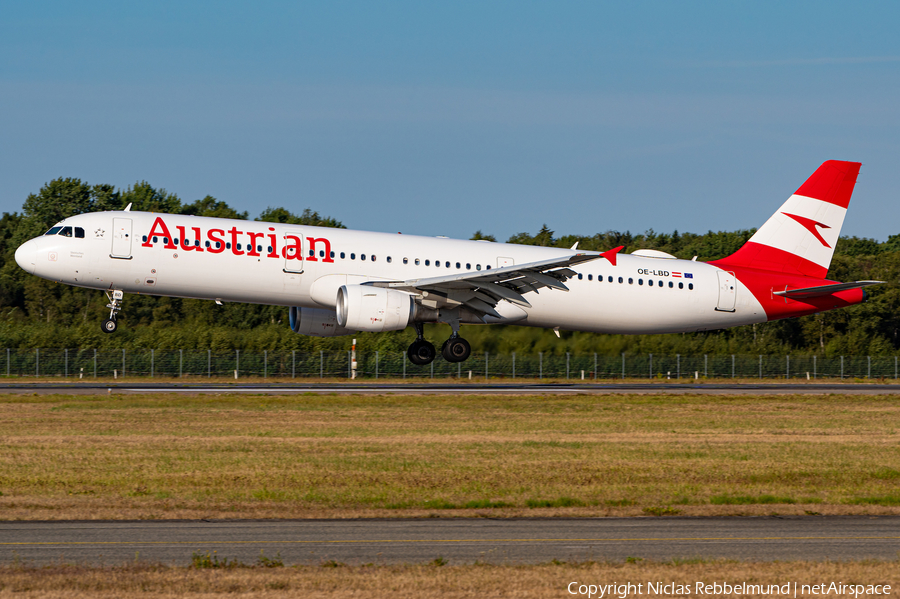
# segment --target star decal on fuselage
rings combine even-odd
[[[95,237],[103,237],[103,236],[105,232],[102,228],[98,228],[94,233],[95,233]]]

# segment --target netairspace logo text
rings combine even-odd
[[[715,582],[710,583],[699,581],[692,585],[672,582],[623,583],[599,584],[591,584],[574,581],[567,585],[568,594],[595,599],[615,598],[620,599],[636,596],[653,596],[657,595],[676,596],[749,595],[766,595],[796,597],[801,596],[821,596],[854,597],[878,595],[890,595],[891,585],[856,584],[837,582],[826,582],[815,584],[808,584],[793,582],[778,584],[771,584]]]

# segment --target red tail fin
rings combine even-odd
[[[740,267],[821,278],[826,277],[861,163],[829,160],[825,162],[737,252],[713,263],[723,268]]]

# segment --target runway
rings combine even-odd
[[[375,382],[357,383],[223,383],[219,382],[153,383],[35,382],[0,383],[0,393],[28,393],[72,395],[106,393],[141,394],[164,393],[244,393],[274,395],[311,393],[332,394],[369,394],[450,395],[490,395],[653,394],[758,395],[802,394],[807,395],[835,394],[868,395],[900,394],[900,384],[819,383],[689,383],[667,382],[643,383],[510,383],[379,383]]]
[[[178,565],[189,564],[193,553],[215,552],[219,559],[238,560],[246,564],[256,563],[262,553],[269,558],[280,556],[286,564],[319,564],[332,560],[346,564],[423,563],[440,557],[452,563],[540,563],[552,561],[621,561],[629,557],[655,560],[718,558],[759,561],[790,560],[897,560],[900,549],[900,516],[848,517],[521,519],[472,519],[250,521],[0,522],[0,561],[39,565],[64,562],[113,565],[136,559]]]

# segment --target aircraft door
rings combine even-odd
[[[110,257],[122,259],[131,259],[132,255],[132,219],[126,218],[113,218],[112,245]]]
[[[720,271],[717,271],[718,279],[718,303],[716,309],[719,311],[734,312],[736,303],[736,280],[733,272]]]
[[[284,267],[283,269],[285,273],[294,273],[298,274],[303,273],[303,265],[304,261],[303,250],[303,235],[301,231],[293,230],[288,230],[282,235],[283,247],[282,253],[284,261]]]

